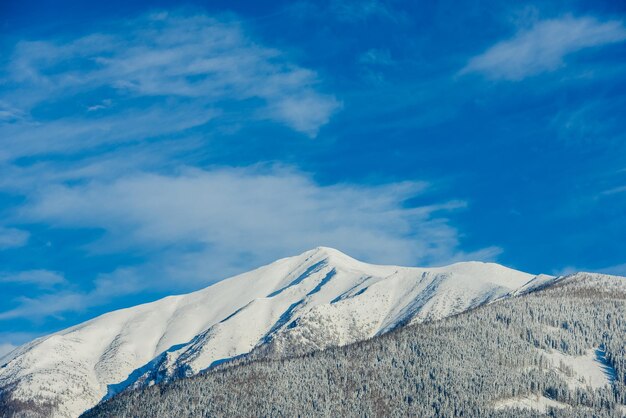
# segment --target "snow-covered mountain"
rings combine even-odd
[[[552,280],[548,287],[543,281],[524,288],[518,297],[510,298],[440,320],[408,327],[345,347],[331,347],[308,356],[267,357],[267,344],[255,349],[248,358],[233,362],[212,372],[137,391],[128,391],[98,405],[84,414],[83,418],[148,418],[164,416],[175,418],[210,416],[261,416],[452,417],[586,417],[607,418],[626,417],[626,321],[626,277],[579,273]]]
[[[530,291],[556,279],[550,276],[535,276],[491,263],[465,262],[439,268],[414,268],[372,265],[357,261],[334,249],[318,248],[297,256],[283,259],[255,270],[217,283],[202,290],[184,295],[167,297],[158,301],[108,313],[79,325],[39,339],[20,347],[0,359],[0,397],[33,410],[51,411],[56,417],[74,417],[105,399],[132,385],[137,386],[194,374],[271,342],[274,350],[288,352],[342,345],[372,337],[410,323],[443,318],[495,300]]]

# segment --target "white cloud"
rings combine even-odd
[[[384,83],[386,79],[384,69],[392,67],[396,64],[392,57],[388,49],[370,49],[358,56],[358,62],[361,67],[360,72],[363,79],[369,83],[376,84]]]
[[[0,343],[0,358],[1,358],[16,348],[18,347],[14,345],[9,343]]]
[[[244,27],[234,19],[217,19],[202,15],[161,14],[150,15],[113,26],[111,33],[93,33],[80,38],[51,41],[23,41],[17,44],[6,69],[4,100],[0,109],[0,118],[17,122],[0,127],[1,158],[7,159],[48,152],[66,152],[118,141],[139,141],[157,135],[173,134],[208,122],[228,107],[230,121],[237,116],[242,120],[273,120],[313,137],[341,105],[332,95],[319,92],[320,79],[315,72],[295,64],[282,52],[262,45],[251,38]],[[31,109],[43,103],[79,103],[84,100],[92,101],[81,106],[82,113],[71,106],[51,120],[41,121],[26,117]],[[117,96],[115,113],[111,115],[108,109],[114,98],[97,95]],[[233,104],[239,104],[239,110],[233,110]]]
[[[92,251],[139,253],[147,258],[142,264],[123,267],[98,277],[90,291],[77,291],[70,288],[33,298],[20,298],[16,307],[0,314],[0,320],[54,316],[105,304],[119,296],[144,291],[188,291],[285,256],[293,255],[319,245],[335,247],[357,258],[372,262],[409,265],[438,265],[466,259],[494,259],[501,250],[492,247],[466,253],[459,250],[459,234],[450,224],[446,214],[466,206],[464,202],[450,201],[428,206],[412,207],[406,205],[407,200],[427,190],[427,183],[407,182],[373,186],[360,186],[347,184],[319,185],[305,174],[283,167],[249,167],[237,169],[227,168],[210,170],[186,169],[171,175],[139,173],[115,179],[95,180],[68,185],[51,185],[38,189],[37,195],[27,202],[20,215],[23,220],[44,222],[54,227],[84,228],[100,228],[106,231],[104,238],[90,246]]]
[[[601,273],[622,276],[626,277],[626,263],[622,264],[606,267],[600,270]]]
[[[23,271],[12,273],[0,273],[0,283],[31,284],[44,288],[48,288],[67,283],[64,277],[61,273],[52,271],[39,269]]]
[[[573,266],[566,266],[562,268],[554,270],[551,274],[558,275],[567,275],[579,272],[585,272],[600,273],[604,274],[621,276],[626,277],[626,263],[623,264],[615,265],[598,268],[592,268]]]
[[[227,121],[274,120],[313,137],[341,105],[333,96],[323,93],[316,73],[293,63],[287,55],[254,42],[237,21],[199,16],[182,16],[162,14],[141,18],[109,34],[94,34],[73,40],[20,43],[12,58],[8,98],[11,122],[0,127],[0,189],[24,199],[10,222],[40,222],[51,228],[94,228],[103,230],[104,237],[87,248],[94,252],[127,253],[142,261],[72,284],[57,276],[27,272],[3,279],[43,286],[45,291],[18,298],[7,311],[0,313],[0,320],[38,319],[106,304],[120,296],[150,290],[165,292],[194,289],[233,274],[321,245],[334,247],[367,261],[400,264],[439,264],[473,257],[492,259],[499,251],[490,247],[470,254],[459,250],[459,234],[448,219],[449,212],[464,207],[464,202],[451,201],[420,207],[407,206],[406,201],[428,187],[425,183],[413,182],[380,185],[318,184],[309,175],[284,167],[213,168],[197,169],[181,167],[201,161],[213,132],[189,133],[199,126]],[[51,101],[70,105],[54,106],[62,114],[43,120],[35,120],[28,112],[39,105],[48,108]],[[0,230],[0,248],[5,230],[27,242],[28,232],[11,229]],[[362,12],[370,14],[381,4],[372,2]],[[12,164],[16,158],[35,155],[24,164]]]
[[[65,184],[48,184],[44,187],[33,187],[34,192],[17,217],[28,222],[44,222],[54,227],[83,228],[99,228],[107,232],[102,239],[91,244],[90,251],[139,253],[146,257],[145,263],[121,268],[98,279],[92,293],[60,292],[58,304],[47,295],[44,302],[23,298],[18,309],[0,316],[6,318],[37,312],[47,314],[61,309],[82,309],[95,303],[103,303],[119,294],[138,292],[147,287],[168,291],[189,290],[282,257],[295,254],[320,245],[335,247],[355,257],[372,262],[411,265],[431,265],[471,258],[493,259],[499,250],[490,248],[467,254],[460,251],[458,233],[445,215],[466,205],[462,202],[452,201],[428,206],[414,207],[406,206],[406,200],[424,191],[429,186],[419,182],[398,183],[375,186],[360,186],[347,184],[319,185],[306,175],[288,168],[249,167],[237,169],[218,169],[210,170],[186,169],[171,175],[141,173],[129,174],[120,178],[103,178]]]
[[[14,123],[22,120],[25,116],[24,112],[18,109],[13,107],[2,101],[0,101],[0,122],[5,123]]]
[[[586,144],[603,143],[607,147],[623,143],[626,138],[626,133],[623,128],[623,118],[619,109],[626,108],[626,97],[609,98],[604,97],[600,98],[587,98],[582,104],[565,106],[556,113],[546,126],[554,130],[556,138],[578,144]]]
[[[610,195],[620,194],[626,192],[626,186],[620,186],[602,191],[600,194],[605,196]]]
[[[46,317],[55,317],[60,318],[60,314],[64,312],[79,312],[85,309],[89,301],[85,294],[69,292],[59,292],[61,293],[47,294],[34,298],[28,297],[21,297],[17,299],[19,305],[15,308],[0,313],[0,320],[22,319],[26,318],[31,319],[40,319]],[[98,305],[95,302],[88,306]]]
[[[94,112],[100,110],[109,108],[112,104],[112,100],[108,99],[104,99],[100,103],[89,106],[87,106],[87,112]]]
[[[10,160],[22,156],[67,153],[75,154],[105,144],[116,144],[131,143],[157,137],[165,137],[208,122],[215,117],[215,112],[194,106],[182,105],[174,112],[159,106],[146,109],[128,111],[95,119],[79,118],[66,118],[45,123],[19,124],[8,125],[0,129],[4,137],[0,151],[0,160]]]
[[[23,296],[16,299],[17,306],[0,313],[0,321],[17,319],[40,320],[47,317],[62,318],[63,313],[74,312],[84,312],[90,308],[106,305],[116,297],[136,293],[150,288],[152,284],[146,280],[146,275],[139,275],[147,272],[120,268],[111,274],[99,276],[94,282],[92,290],[87,291],[73,290],[67,281],[62,282],[68,286],[55,292],[45,293],[34,297],[28,296]]]
[[[459,203],[453,202],[442,205],[414,208],[404,207],[403,202],[426,187],[421,183],[402,183],[379,186],[319,185],[303,174],[286,169],[244,168],[207,171],[188,169],[177,175],[140,174],[107,182],[94,181],[73,186],[59,185],[45,188],[23,208],[22,216],[25,220],[46,222],[59,226],[104,228],[109,234],[98,244],[100,249],[121,250],[131,246],[158,248],[199,243],[212,249],[226,265],[237,266],[242,255],[258,261],[267,260],[321,245],[336,246],[358,257],[381,262],[407,263],[440,261],[450,257],[458,244],[456,232],[444,219],[433,215],[458,207]]]
[[[26,231],[14,228],[8,228],[0,226],[0,250],[25,246],[28,241],[30,236],[30,234]]]
[[[461,74],[472,73],[480,73],[493,79],[518,80],[547,71],[552,71],[564,65],[564,59],[567,55],[583,49],[622,41],[626,40],[626,29],[621,21],[611,21],[601,22],[592,17],[579,17],[566,16],[558,19],[539,21],[530,28],[519,31],[514,37],[496,44],[481,54],[472,58],[466,66],[461,70]]]
[[[23,344],[36,338],[40,337],[43,333],[31,332],[8,332],[0,330],[0,360],[4,356],[9,353],[14,349]],[[1,362],[0,366],[2,366]]]

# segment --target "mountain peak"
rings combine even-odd
[[[319,246],[310,251],[327,254],[338,254],[346,256],[346,254],[342,253],[342,252],[334,248],[325,246]]]
[[[307,251],[297,257],[306,256],[315,256],[320,258],[324,258],[342,260],[348,260],[357,261],[357,260],[338,250],[334,248],[330,247],[323,246],[319,246]]]
[[[270,347],[274,350],[296,352],[347,344],[370,338],[410,323],[443,318],[511,295],[513,291],[528,282],[534,276],[492,263],[468,262],[435,268],[406,267],[370,264],[359,261],[333,248],[320,246],[296,256],[282,259],[260,268],[216,283],[199,291],[112,312],[21,347],[4,359],[8,363],[0,369],[0,391],[15,392],[16,399],[29,399],[43,403],[59,400],[55,416],[73,416],[128,387],[146,385],[199,372],[234,357],[245,355],[259,347]]]

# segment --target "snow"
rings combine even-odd
[[[13,397],[40,402],[59,398],[57,417],[72,417],[130,385],[148,385],[171,377],[197,373],[221,361],[248,353],[259,345],[271,343],[286,350],[295,345],[317,348],[346,344],[372,337],[409,323],[442,318],[510,295],[533,280],[534,276],[492,263],[466,262],[438,268],[414,268],[372,265],[355,260],[334,249],[320,247],[297,256],[279,260],[271,264],[217,283],[199,291],[184,295],[172,296],[150,303],[108,313],[79,325],[39,339],[18,348],[0,360],[0,389],[14,385]]]
[[[600,291],[607,294],[626,294],[626,277],[617,276],[604,274],[580,272],[563,277],[561,283],[568,286],[570,288],[574,288],[580,290],[589,290]]]
[[[605,353],[601,348],[589,349],[583,356],[571,356],[555,350],[548,352],[541,351],[550,361],[551,365],[550,369],[559,374],[572,390],[588,386],[594,389],[603,387],[612,383],[616,376],[615,370],[609,365],[605,357]],[[510,408],[531,409],[543,413],[548,412],[549,408],[564,408],[569,406],[539,394],[531,395],[500,400],[494,404],[494,409],[499,410]]]
[[[543,274],[539,274],[530,280],[514,292],[515,295],[522,295],[534,291],[538,290],[546,286],[553,284],[555,280],[554,276]]]
[[[540,395],[527,395],[529,396],[505,399],[499,401],[494,404],[494,409],[499,410],[510,408],[531,409],[541,413],[546,413],[551,408],[563,408],[568,407],[568,405]]]
[[[595,389],[611,384],[614,379],[616,374],[614,369],[610,366],[606,360],[604,351],[599,348],[587,350],[586,355],[580,356],[570,356],[555,350],[545,355],[551,360],[553,369],[557,371],[564,379],[572,389],[588,386]]]

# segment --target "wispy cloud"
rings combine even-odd
[[[447,214],[465,207],[464,202],[454,201],[416,207],[406,205],[407,200],[428,190],[428,184],[417,182],[395,183],[377,186],[341,184],[324,186],[318,184],[305,174],[285,167],[251,167],[238,169],[223,168],[209,171],[189,168],[172,175],[140,173],[109,180],[93,180],[70,185],[57,184],[42,188],[27,202],[20,215],[21,219],[31,222],[43,222],[53,227],[100,228],[107,234],[89,247],[95,252],[134,252],[148,255],[144,263],[120,268],[97,279],[91,291],[77,291],[68,287],[57,292],[17,300],[17,306],[0,314],[0,320],[57,316],[69,311],[80,311],[103,304],[121,295],[156,289],[171,291],[190,290],[273,260],[321,245],[336,247],[358,258],[374,262],[398,264],[437,264],[471,258],[493,259],[501,251],[494,247],[467,254],[459,249],[459,232],[450,224]]]
[[[201,15],[154,14],[131,21],[114,23],[110,33],[93,33],[71,39],[23,42],[16,46],[0,86],[5,123],[0,126],[0,190],[15,197],[18,205],[8,218],[12,225],[37,224],[52,230],[98,229],[104,236],[87,245],[86,251],[129,256],[117,266],[109,266],[106,274],[96,271],[76,282],[50,272],[26,272],[4,276],[5,282],[28,284],[33,291],[6,302],[0,320],[41,319],[102,306],[122,296],[151,290],[159,293],[190,290],[262,264],[321,245],[336,247],[358,258],[379,263],[435,265],[469,258],[494,259],[502,250],[489,247],[472,252],[460,250],[460,234],[450,221],[451,213],[465,207],[464,202],[447,199],[418,207],[406,203],[412,198],[428,191],[431,186],[420,182],[378,184],[322,184],[296,168],[257,165],[240,168],[218,168],[199,161],[210,152],[216,125],[276,123],[313,137],[341,106],[340,101],[325,90],[323,80],[315,71],[298,65],[291,56],[253,39],[244,24],[231,18],[214,18]],[[341,19],[356,21],[378,16],[390,19],[388,7],[379,2],[354,3],[334,2]],[[362,60],[370,65],[389,65],[391,56],[383,50],[371,50]],[[22,243],[29,235],[22,231]]]
[[[601,195],[613,195],[622,193],[626,193],[626,185],[624,186],[620,186],[605,190],[601,192]]]
[[[578,105],[573,103],[559,110],[551,119],[548,126],[555,131],[556,137],[574,144],[581,144],[604,143],[607,147],[625,142],[626,136],[623,127],[623,120],[620,110],[626,108],[626,97],[610,97],[587,98]]]
[[[359,63],[367,65],[385,66],[389,66],[395,63],[391,56],[389,49],[374,49],[376,48],[368,50],[359,56]]]
[[[39,319],[47,317],[57,317],[64,312],[79,312],[84,310],[89,301],[84,294],[76,293],[61,292],[52,294],[48,293],[38,297],[33,298],[29,297],[21,297],[17,299],[20,306],[0,313],[0,321],[4,320],[21,319],[27,318],[30,319]]]
[[[22,296],[14,300],[16,306],[0,313],[0,321],[19,319],[25,319],[33,321],[40,321],[46,318],[62,318],[64,314],[71,312],[84,312],[91,308],[105,305],[117,297],[132,294],[148,289],[153,284],[146,280],[145,271],[135,271],[131,269],[121,268],[110,274],[103,274],[97,277],[90,290],[77,290],[77,287],[66,281],[62,282],[65,286],[60,286],[55,292],[48,292],[35,296]]]
[[[20,345],[41,336],[41,333],[31,332],[6,332],[0,331],[0,360],[4,356],[9,353]],[[2,365],[0,362],[0,366]]]
[[[45,122],[34,122],[27,124],[14,124],[0,127],[0,134],[4,135],[3,147],[0,151],[0,160],[11,160],[25,156],[37,156],[55,154],[75,154],[105,145],[117,145],[127,143],[135,143],[156,138],[166,138],[208,122],[215,117],[215,111],[188,105],[181,105],[173,112],[161,106],[155,106],[145,109],[128,109],[123,112],[94,118],[82,117],[71,117]]]
[[[626,29],[621,21],[614,20],[602,22],[592,17],[580,17],[567,16],[556,19],[538,21],[531,28],[521,30],[510,39],[499,42],[481,54],[472,58],[460,73],[480,73],[490,78],[515,81],[544,72],[555,70],[564,65],[564,58],[568,55],[587,48],[600,46],[626,40]]]
[[[626,263],[606,267],[600,270],[600,272],[608,274],[617,275],[626,277]]]
[[[0,358],[1,358],[16,348],[18,347],[10,343],[0,343]]]
[[[142,132],[140,127],[167,126],[178,120],[169,131],[180,130],[206,122],[216,114],[216,110],[234,103],[243,103],[247,113],[241,118],[276,121],[313,137],[341,105],[332,95],[319,92],[320,80],[315,72],[295,64],[281,51],[263,46],[250,38],[240,23],[233,19],[217,19],[202,15],[187,15],[158,13],[120,24],[110,33],[92,33],[79,38],[51,41],[22,41],[16,45],[8,66],[4,70],[2,91],[4,109],[0,111],[0,118],[14,120],[20,115],[26,115],[43,103],[67,103],[67,112],[51,118],[22,118],[22,123],[5,126],[0,132],[12,150],[19,143],[29,143],[22,137],[29,134],[29,139],[52,144],[66,143],[68,135],[95,137],[86,143],[113,141],[131,125],[136,128],[127,136],[139,141],[152,132]],[[112,102],[116,98],[122,105],[113,117],[104,112]],[[30,146],[24,152],[38,152],[38,148]],[[19,138],[14,138],[16,131],[23,131]],[[76,110],[76,103],[87,102]],[[70,141],[70,147],[80,141]],[[161,122],[165,116],[170,122]],[[136,120],[140,113],[143,120]]]
[[[266,259],[322,244],[339,247],[357,256],[382,262],[427,263],[444,259],[454,253],[457,242],[456,232],[444,219],[433,215],[459,207],[457,202],[417,208],[404,207],[404,201],[420,192],[426,186],[421,183],[388,184],[383,186],[319,185],[303,174],[284,168],[248,168],[244,169],[219,169],[210,171],[188,169],[177,175],[142,174],[106,182],[97,181],[73,186],[59,185],[41,190],[22,211],[22,220],[41,221],[60,226],[105,228],[109,233],[99,245],[103,248],[120,250],[127,246],[155,247],[201,243],[215,250],[226,264],[238,265],[237,259],[243,254],[254,254],[254,258]]]
[[[3,101],[0,101],[0,123],[14,123],[24,118],[25,116],[24,112],[21,110],[11,106]]]
[[[134,266],[120,265],[111,274],[94,273],[75,282],[65,278],[62,273],[44,270],[0,273],[0,284],[28,287],[28,291],[6,302],[0,320],[50,318],[108,303],[117,297],[146,290],[146,277],[156,277],[160,291],[193,286],[222,278],[230,271],[251,267],[266,255],[256,253],[263,240],[254,234],[257,244],[235,250],[235,254],[210,270],[205,263],[201,272],[198,257],[213,257],[234,248],[234,239],[245,240],[241,234],[255,231],[245,227],[230,234],[218,222],[238,223],[236,206],[231,217],[219,212],[211,216],[211,208],[223,188],[234,187],[223,204],[246,204],[235,200],[235,188],[240,187],[243,194],[251,192],[226,175],[194,174],[178,175],[182,165],[193,165],[197,157],[190,152],[200,149],[218,132],[214,126],[268,124],[280,124],[313,138],[341,106],[339,100],[325,92],[319,74],[294,62],[289,54],[267,46],[252,37],[246,25],[233,17],[219,17],[175,12],[152,14],[129,20],[108,23],[107,30],[70,37],[22,41],[15,45],[0,72],[0,189],[20,202],[12,211],[5,208],[9,219],[28,212],[32,219],[75,228],[97,224],[108,233],[105,241],[92,244],[91,249],[103,251],[123,248],[143,253],[144,264]],[[55,212],[53,206],[80,200],[76,213],[85,209],[87,195],[103,192],[102,220],[82,215],[73,222]],[[29,233],[16,228],[0,227],[0,250],[22,246],[28,243]],[[178,216],[159,227],[170,210],[185,206],[194,217],[187,222]],[[179,199],[177,208],[155,196],[159,187],[171,187],[170,198]],[[120,196],[132,216],[126,221],[112,202]],[[209,247],[221,237],[209,237],[213,229],[231,240],[211,251]],[[143,185],[147,187],[143,203],[126,194]],[[236,259],[247,253],[255,254],[247,263],[236,264]],[[154,227],[156,242],[150,243],[148,228]],[[132,232],[127,239],[120,229],[130,225]],[[151,205],[155,198],[165,205],[162,209]],[[208,224],[194,233],[193,228],[208,220]],[[24,200],[30,202],[27,208],[18,208]],[[207,209],[206,217],[193,211]],[[250,208],[241,215],[254,216]],[[258,233],[272,234],[269,228]],[[205,193],[215,194],[211,200]]]
[[[387,49],[374,49],[370,49],[359,55],[357,60],[361,68],[361,77],[368,82],[375,84],[382,84],[386,79],[384,70],[391,68],[396,64],[391,55],[390,51]]]
[[[590,272],[606,274],[626,277],[626,263],[623,264],[615,265],[598,268],[595,269],[582,267],[572,266],[567,266],[557,270],[553,271],[553,275],[567,275],[579,272]]]
[[[0,226],[0,250],[25,246],[28,241],[30,236],[29,232],[15,228],[9,228]]]
[[[198,281],[198,275],[202,273],[197,269],[193,271],[193,276],[190,276],[188,263],[190,258],[195,260],[194,268],[200,268],[199,261],[189,254],[179,253],[173,257],[169,254],[164,253],[143,265],[128,267],[121,267],[110,273],[99,275],[92,284],[91,289],[83,290],[68,282],[52,291],[48,291],[43,293],[17,297],[11,301],[12,307],[0,313],[0,321],[21,320],[27,320],[33,322],[41,322],[50,318],[62,320],[69,313],[85,313],[91,309],[107,305],[117,298],[147,291],[155,292],[189,290],[190,278]],[[214,280],[210,281],[205,278],[202,284],[208,284]],[[210,275],[210,270],[204,270],[204,275]],[[210,267],[210,263],[203,263],[204,268]],[[209,258],[213,254],[207,253]]]
[[[0,273],[0,283],[9,283],[25,285],[35,285],[44,288],[49,288],[66,283],[64,276],[60,273],[47,270],[38,269],[34,270],[30,270],[11,273]]]

